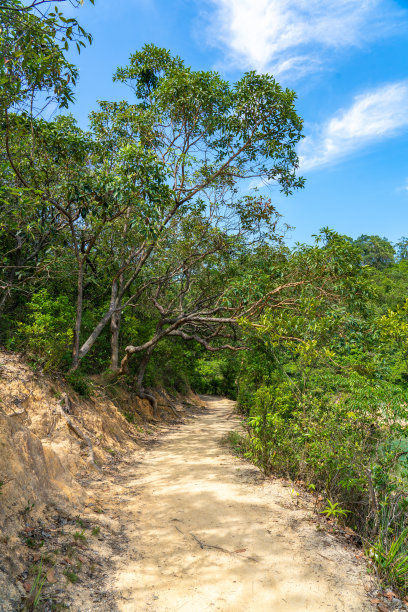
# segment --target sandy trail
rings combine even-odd
[[[291,490],[277,481],[263,479],[259,471],[248,463],[232,455],[228,447],[220,443],[229,431],[238,425],[237,417],[230,417],[234,402],[206,397],[208,410],[202,410],[186,423],[166,436],[132,468],[129,460],[127,476],[111,496],[125,495],[121,524],[125,520],[128,553],[117,558],[118,572],[111,577],[111,588],[119,594],[117,605],[121,612],[162,612],[220,610],[224,612],[301,611],[359,611],[372,610],[364,591],[365,569],[355,558],[351,551],[346,550],[329,535],[316,529],[316,525],[310,520],[310,511],[304,508]]]

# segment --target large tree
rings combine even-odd
[[[101,103],[99,111],[92,114],[94,136],[103,152],[105,164],[116,167],[121,181],[134,191],[133,201],[140,211],[138,218],[123,226],[123,241],[127,246],[126,252],[116,259],[111,280],[111,299],[105,312],[79,350],[77,363],[87,354],[108,322],[125,308],[140,298],[146,283],[143,271],[154,254],[158,253],[167,236],[187,213],[196,212],[210,220],[235,218],[240,226],[246,230],[275,227],[274,210],[269,200],[258,196],[241,196],[251,181],[263,181],[279,185],[282,192],[288,194],[303,185],[303,179],[296,177],[297,162],[296,145],[301,137],[302,123],[294,108],[295,95],[293,91],[282,89],[271,76],[248,73],[232,87],[215,72],[193,71],[166,50],[148,45],[130,57],[130,65],[117,71],[113,80],[129,85],[136,98],[135,102]],[[137,230],[137,236],[131,237],[132,228]]]
[[[353,242],[360,248],[362,264],[371,266],[380,269],[394,263],[395,254],[395,250],[393,246],[387,238],[382,237],[375,235],[361,235]]]
[[[50,205],[48,189],[50,181],[47,174],[53,175],[58,162],[54,155],[44,155],[43,136],[45,125],[39,123],[39,118],[47,110],[52,113],[56,108],[67,107],[73,99],[73,89],[77,76],[77,68],[67,60],[66,53],[71,43],[75,43],[79,51],[91,38],[73,17],[65,18],[59,7],[69,0],[58,0],[58,5],[53,5],[47,0],[35,0],[25,3],[20,0],[1,0],[0,5],[0,172],[1,177],[0,194],[0,239],[4,255],[0,279],[0,311],[4,307],[13,290],[21,288],[21,279],[34,271],[40,257],[49,245],[50,236],[59,229],[58,211]],[[71,0],[68,4],[77,8],[83,1]]]

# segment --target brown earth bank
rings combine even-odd
[[[91,397],[87,400],[80,396],[60,378],[35,371],[18,355],[0,350],[0,612],[20,610],[25,601],[29,610],[39,589],[42,602],[36,609],[57,609],[70,604],[69,588],[73,587],[71,580],[82,581],[81,574],[88,570],[88,580],[102,575],[101,557],[111,557],[111,549],[101,546],[108,534],[102,534],[101,524],[106,523],[101,509],[96,506],[96,512],[88,512],[90,519],[83,519],[84,512],[93,508],[92,501],[95,492],[88,489],[87,482],[91,477],[97,489],[105,479],[105,472],[113,469],[120,458],[143,448],[157,436],[157,427],[185,411],[178,398],[171,398],[162,391],[157,392],[161,421],[153,421],[151,404],[123,388],[94,380]],[[79,551],[94,547],[94,551],[86,562],[81,561]],[[198,402],[196,396],[192,395],[183,402]],[[42,578],[49,570],[48,578],[41,587]],[[85,546],[86,540],[92,540],[92,547]]]
[[[0,612],[37,609],[43,611],[68,609],[74,612],[205,611],[323,610],[352,611],[403,609],[397,598],[372,597],[378,586],[369,576],[360,552],[329,534],[313,512],[313,500],[283,481],[266,478],[253,465],[233,455],[226,441],[228,432],[241,426],[233,412],[234,402],[219,398],[190,396],[184,406],[174,400],[167,410],[161,394],[163,422],[153,424],[142,419],[151,416],[150,407],[122,389],[109,399],[107,390],[95,384],[91,400],[82,400],[59,381],[36,374],[16,356],[2,353],[0,376],[0,528]],[[181,416],[176,424],[166,423],[176,412]],[[135,423],[129,423],[118,410],[118,404],[126,413]],[[78,436],[68,422],[67,416],[84,437]],[[91,461],[89,441],[95,456]],[[71,402],[64,405],[67,391]]]

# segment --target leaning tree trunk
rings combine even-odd
[[[140,363],[136,379],[136,383],[137,395],[142,399],[147,399],[151,403],[153,410],[153,417],[158,419],[158,403],[155,397],[151,394],[146,391],[143,386],[143,382],[146,371],[147,366],[150,360],[154,348],[147,350],[142,359]]]

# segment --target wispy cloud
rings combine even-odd
[[[402,13],[390,0],[207,0],[213,9],[207,16],[209,24],[207,30],[210,43],[223,48],[230,65],[278,74],[286,73],[297,77],[321,69],[324,63],[322,52],[355,46],[360,46],[378,36],[383,36],[397,25],[397,17],[401,17]]]
[[[408,127],[408,81],[402,81],[385,85],[355,97],[351,107],[341,110],[327,122],[321,126],[316,126],[312,131],[302,142],[299,149],[301,171],[309,170],[335,162],[362,148],[371,142],[378,141],[391,137]]]
[[[398,187],[396,191],[402,192],[400,191],[407,192],[408,192],[408,178],[407,178],[404,185]]]

